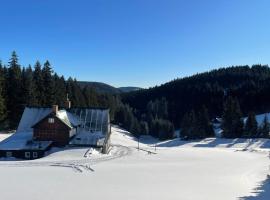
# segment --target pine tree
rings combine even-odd
[[[248,115],[248,117],[245,124],[244,129],[244,136],[250,138],[254,138],[258,136],[258,125],[256,119],[255,114],[254,112],[250,112]]]
[[[261,126],[260,131],[261,137],[265,138],[269,138],[270,135],[269,134],[270,130],[270,126],[267,115],[265,115],[263,122]]]
[[[241,118],[242,116],[239,104],[237,100],[238,99],[234,99],[231,97],[229,97],[225,103],[224,106],[223,116],[222,119],[223,137],[228,138],[233,138],[242,137],[243,133],[243,121]]]

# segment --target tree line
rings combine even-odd
[[[222,119],[223,137],[229,138],[244,137],[269,137],[269,124],[266,116],[261,126],[256,122],[255,113],[270,111],[270,70],[268,66],[256,65],[251,67],[245,66],[226,68],[219,69],[185,78],[172,81],[161,86],[124,94],[110,94],[98,93],[93,87],[80,85],[76,79],[70,78],[66,79],[54,72],[49,60],[42,64],[38,61],[32,66],[30,65],[26,67],[20,65],[16,52],[13,52],[9,61],[6,65],[0,62],[0,129],[16,128],[20,119],[22,113],[25,106],[36,106],[49,107],[54,104],[64,107],[67,94],[74,107],[107,107],[110,109],[111,119],[113,123],[118,124],[132,133],[136,136],[143,134],[149,134],[160,139],[172,139],[175,135],[175,129],[180,129],[182,139],[201,139],[207,137],[211,137],[215,135],[211,119],[218,116]],[[248,117],[245,123],[243,117],[244,115]]]
[[[167,102],[165,98],[157,99],[158,100],[148,102],[146,112],[141,112],[131,107],[127,104],[123,104],[119,106],[116,112],[115,117],[115,122],[119,124],[123,127],[137,136],[148,134],[153,136],[162,140],[174,138],[174,126],[168,119],[168,111]]]
[[[254,112],[249,112],[247,117],[245,119],[241,111],[239,103],[237,99],[230,96],[226,100],[223,107],[223,112],[222,117],[219,122],[222,133],[221,137],[228,138],[269,138],[270,125],[266,114],[264,117],[263,121],[259,126]],[[205,107],[197,113],[193,111],[186,113],[182,121],[181,128],[181,139],[202,139],[207,137],[211,137],[215,136],[213,124],[216,122],[211,122],[209,116]]]
[[[25,106],[34,106],[51,107],[54,103],[64,108],[67,94],[72,103],[72,106],[79,107],[109,107],[111,112],[112,120],[117,106],[120,104],[120,99],[116,96],[104,94],[99,94],[92,88],[88,86],[81,88],[76,79],[70,78],[66,79],[54,72],[49,61],[47,61],[42,65],[38,60],[33,67],[31,65],[24,67],[19,64],[19,58],[14,50],[9,61],[6,66],[0,62],[0,128],[5,129],[12,128],[16,128],[20,119]]]

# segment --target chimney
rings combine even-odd
[[[67,98],[65,103],[65,107],[66,109],[70,109],[71,107],[71,101],[70,101],[67,93]]]
[[[53,113],[55,113],[55,115],[58,111],[58,105],[53,105],[52,108]]]

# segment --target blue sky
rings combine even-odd
[[[0,15],[0,58],[3,63],[7,63],[12,50],[16,50],[20,58],[20,63],[24,65],[33,64],[37,59],[43,62],[48,59],[57,73],[66,77],[70,76],[75,77],[79,80],[100,81],[117,86],[133,86],[148,87],[158,85],[176,78],[194,74],[215,68],[233,65],[255,64],[259,63],[264,64],[270,63],[270,1],[266,0],[155,0],[47,0],[2,0]]]

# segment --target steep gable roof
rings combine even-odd
[[[68,112],[69,111],[63,110],[59,110],[56,114],[51,111],[48,115],[38,121],[34,124],[33,123],[32,128],[34,128],[42,122],[48,118],[53,117],[57,118],[57,119],[69,128],[71,129],[76,127],[80,125],[80,122],[78,117],[73,114]]]
[[[44,108],[30,107],[26,107],[24,110],[23,114],[19,123],[19,125],[17,129],[17,132],[32,132],[32,126],[44,118],[51,113],[51,108]]]

